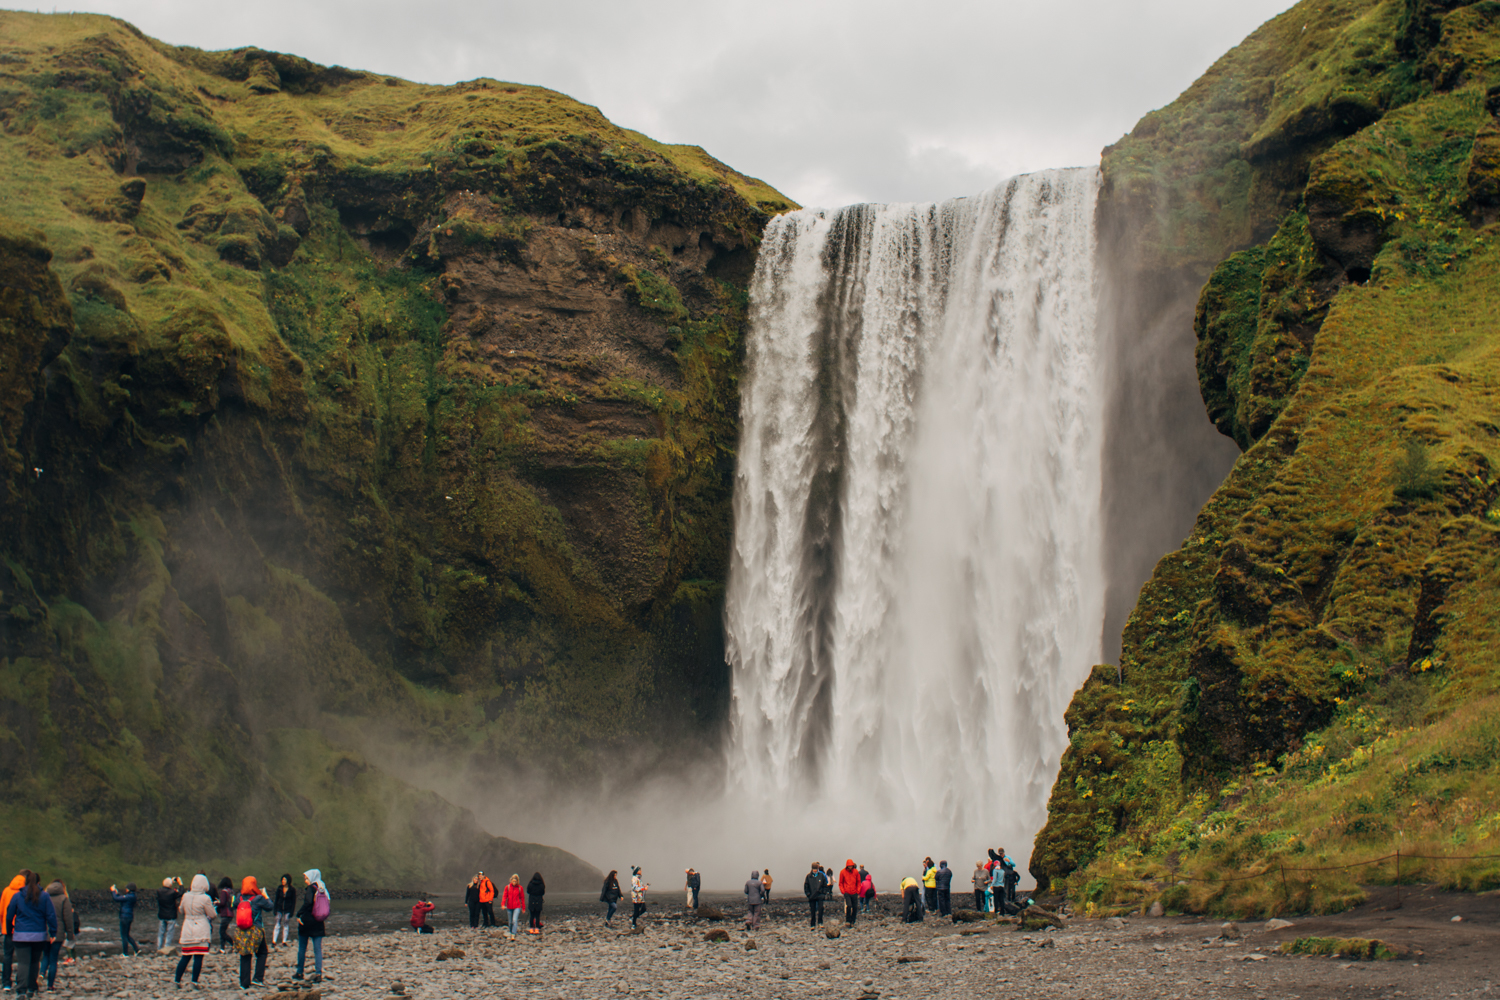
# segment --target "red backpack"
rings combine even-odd
[[[236,927],[241,930],[248,929],[253,925],[253,909],[250,897],[242,896],[236,908],[235,917]]]

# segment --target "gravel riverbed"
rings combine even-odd
[[[1281,1000],[1365,997],[1494,996],[1489,962],[1358,962],[1273,955],[1274,943],[1293,931],[1267,932],[1262,924],[1239,924],[1239,939],[1224,940],[1218,922],[1190,920],[1077,920],[1064,929],[1033,933],[1006,927],[929,922],[906,926],[887,916],[864,919],[836,940],[811,930],[788,908],[753,934],[731,921],[715,924],[659,916],[643,921],[641,933],[629,933],[628,920],[606,929],[597,917],[563,917],[538,937],[521,934],[514,943],[497,931],[452,930],[429,936],[393,931],[330,937],[325,942],[325,980],[318,985],[290,981],[295,949],[279,949],[272,954],[265,987],[252,988],[250,995],[292,997],[297,986],[326,998],[587,998],[640,997],[829,998],[964,998],[1017,996],[1071,998],[1275,998]],[[115,955],[85,958],[61,970],[58,996],[153,997],[177,994],[171,982],[175,958],[148,954],[127,960]],[[201,991],[213,995],[239,995],[236,957],[210,954],[205,963]],[[719,926],[729,932],[729,942],[707,943],[704,933]],[[465,955],[439,961],[441,950],[459,948]]]

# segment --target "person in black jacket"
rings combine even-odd
[[[823,924],[823,908],[825,892],[828,888],[827,878],[818,862],[813,862],[810,870],[804,880],[804,894],[809,905],[810,915],[810,927],[814,929]]]
[[[478,929],[480,922],[481,906],[479,896],[478,875],[474,875],[466,887],[465,894],[465,903],[469,912],[469,921],[471,929]]]
[[[699,898],[701,887],[701,874],[692,868],[688,868],[686,872],[686,880],[685,884],[688,894],[687,904],[689,908],[696,910],[699,905]]]
[[[184,896],[181,880],[174,877],[164,879],[162,888],[158,889],[156,893],[158,909],[159,928],[157,946],[157,951],[161,952],[172,946],[174,934],[176,930],[179,900]]]
[[[121,894],[113,883],[109,888],[114,899],[119,905],[119,920],[122,943],[122,955],[139,954],[139,945],[134,940],[130,933],[134,917],[134,910],[137,899],[135,883],[131,882],[126,885],[126,891]]]
[[[937,872],[935,874],[937,905],[939,916],[951,916],[951,885],[953,874],[946,861],[940,861]]]
[[[279,937],[281,946],[290,946],[290,931],[296,911],[297,892],[293,884],[291,874],[283,874],[273,899],[274,922],[270,944],[275,948]]]
[[[304,873],[304,881],[307,888],[302,906],[297,914],[298,936],[298,953],[294,980],[302,980],[304,976],[305,957],[308,943],[312,942],[314,957],[314,969],[313,982],[321,982],[322,951],[321,943],[325,933],[325,922],[314,918],[314,909],[317,893],[322,886],[320,869],[311,869]]]
[[[623,895],[617,876],[617,870],[611,870],[604,879],[601,891],[600,901],[607,905],[607,910],[604,922],[606,926],[610,925],[612,919],[617,910],[618,904]]]
[[[543,924],[541,919],[545,892],[545,884],[542,875],[538,872],[533,875],[526,888],[529,919],[528,933],[540,935]]]

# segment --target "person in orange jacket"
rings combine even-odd
[[[858,900],[860,889],[860,876],[854,861],[850,858],[839,874],[839,890],[844,899],[846,924],[851,925],[855,924],[858,912]]]
[[[491,927],[496,925],[493,902],[497,894],[494,884],[483,872],[479,872],[479,898],[481,914],[484,927]]]
[[[24,889],[27,877],[31,874],[29,869],[22,869],[0,894],[0,933],[3,933],[3,967],[0,967],[0,978],[3,978],[3,990],[8,991],[12,990],[12,981],[14,965],[14,945],[11,928],[6,917],[11,899],[18,891]]]

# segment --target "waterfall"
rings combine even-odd
[[[1046,800],[1067,738],[1062,714],[1099,655],[1104,588],[1101,553],[1101,357],[1095,334],[1094,211],[1099,173],[1080,168],[1017,177],[981,196],[925,205],[858,205],[834,211],[803,210],[776,218],[766,230],[752,287],[726,619],[733,691],[727,765],[732,793],[785,817],[812,807],[825,831],[845,830],[864,851],[902,859],[1004,846],[1021,858],[1046,816]]]

